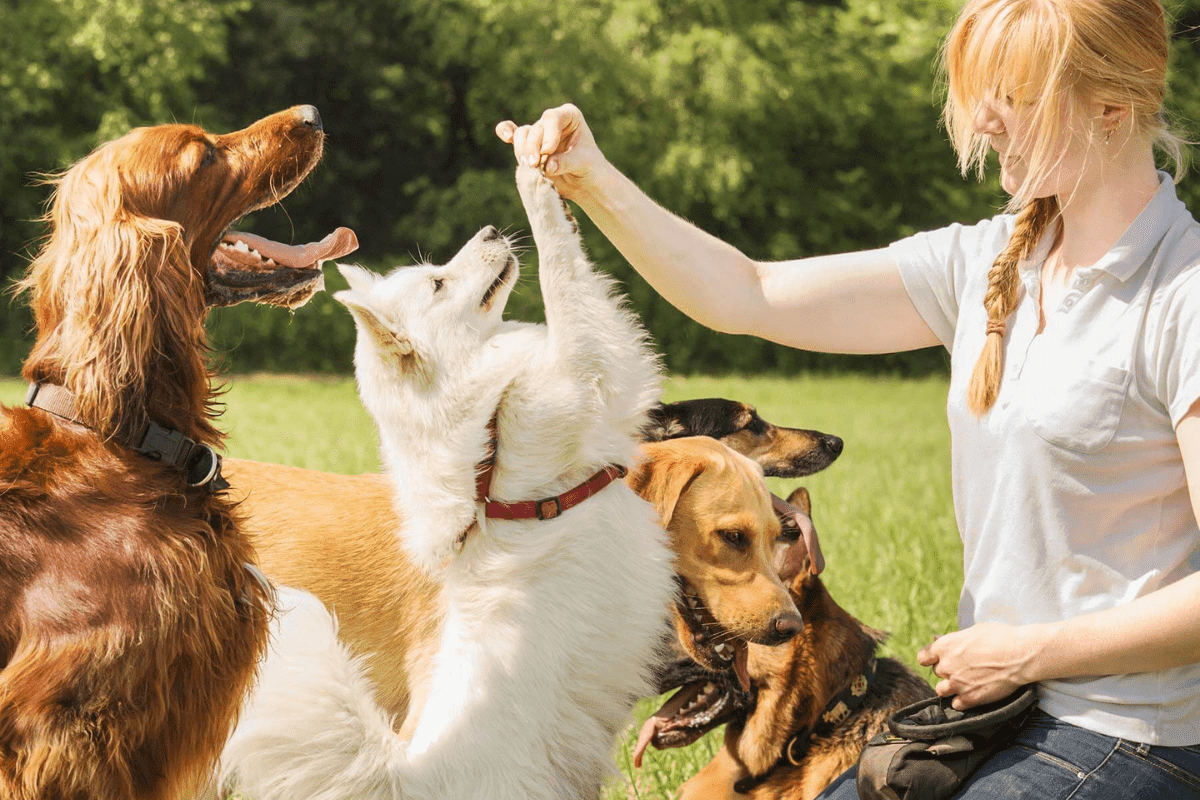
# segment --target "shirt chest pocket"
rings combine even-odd
[[[1088,361],[1060,359],[1050,359],[1027,365],[1021,377],[1022,405],[1031,428],[1047,442],[1072,451],[1086,453],[1098,451],[1111,441],[1119,424],[1132,375],[1128,370]]]

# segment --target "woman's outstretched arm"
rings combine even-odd
[[[758,262],[658,205],[607,161],[597,146],[580,110],[570,104],[547,110],[535,124],[522,127],[507,121],[496,126],[499,137],[513,144],[518,162],[542,166],[563,196],[577,203],[657,292],[698,322],[719,331],[754,335],[794,347],[827,352],[860,353],[896,352],[939,344],[908,297],[894,259],[883,249],[778,262]]]

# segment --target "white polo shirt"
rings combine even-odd
[[[957,524],[964,544],[964,583],[958,614],[961,628],[985,621],[1020,624],[1059,620],[1128,602],[1200,569],[1200,531],[1193,513],[1174,427],[1200,396],[1200,227],[1176,195],[1170,176],[1161,172],[1159,191],[1110,251],[1092,267],[1076,269],[1071,287],[1057,309],[1047,309],[1047,328],[1038,335],[1039,268],[1054,236],[1046,234],[1033,257],[1021,265],[1022,294],[1005,336],[1004,374],[996,405],[980,420],[965,407],[966,388],[985,339],[986,317],[983,301],[989,267],[1008,241],[1014,217],[1005,214],[972,226],[953,225],[892,244],[908,294],[927,323],[952,354],[947,410],[952,439],[952,477]],[[1200,743],[1200,668],[1200,664],[1160,672],[1048,681],[1040,686],[1041,707],[1051,715],[1095,731],[1150,744],[1189,745]]]

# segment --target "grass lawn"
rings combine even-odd
[[[944,415],[945,379],[904,380],[849,376],[785,378],[671,378],[666,385],[665,399],[722,396],[753,403],[765,418],[778,424],[816,429],[843,437],[846,451],[832,467],[802,481],[771,480],[773,491],[784,496],[800,483],[809,487],[828,568],[823,577],[834,597],[856,616],[893,634],[882,650],[915,666],[915,652],[936,634],[954,629],[958,589],[961,584],[961,551],[951,510],[948,432]],[[229,455],[345,473],[376,471],[379,464],[373,423],[358,402],[353,380],[276,376],[234,376],[229,379],[223,427],[229,432]],[[665,797],[707,761],[720,743],[714,734],[684,750],[649,752],[641,770],[633,770],[630,757],[638,726],[634,723],[616,753],[624,778],[615,779],[604,799]],[[13,379],[0,379],[0,403],[20,403],[25,385]],[[635,710],[638,723],[658,706],[648,699]]]

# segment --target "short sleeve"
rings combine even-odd
[[[914,305],[926,323],[948,350],[952,348],[961,302],[968,278],[973,275],[986,281],[987,270],[1007,241],[1012,228],[1012,215],[1003,215],[969,226],[956,223],[941,229],[916,234],[893,243],[888,249],[898,264],[903,283]]]
[[[1177,425],[1200,396],[1200,261],[1185,269],[1169,292],[1158,335],[1157,383],[1162,401],[1168,410],[1173,428]]]

